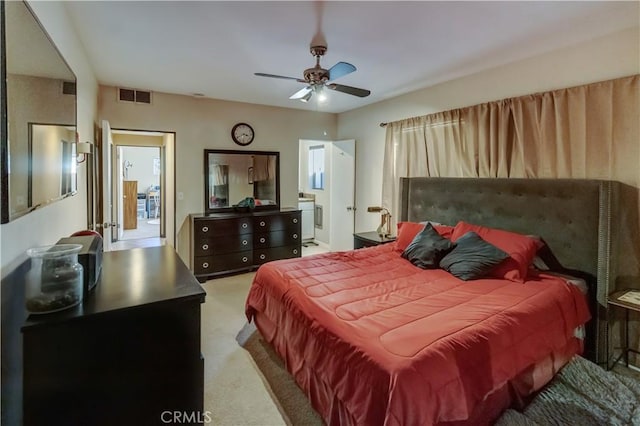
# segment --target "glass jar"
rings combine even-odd
[[[82,265],[78,263],[78,254],[83,245],[78,244],[59,244],[28,249],[27,253],[31,259],[31,266],[26,278],[26,307],[29,312],[35,314],[41,314],[55,312],[75,306],[82,301],[83,293],[83,270]]]

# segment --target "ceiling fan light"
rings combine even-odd
[[[318,102],[325,102],[327,99],[327,95],[325,89],[324,91],[324,86],[320,85],[318,85],[314,87],[314,91],[315,91],[317,96]]]
[[[300,101],[307,103],[311,97],[313,92],[311,91],[310,91],[302,97],[301,96]]]

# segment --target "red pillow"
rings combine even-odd
[[[424,229],[425,223],[407,222],[399,222],[397,225],[397,229],[396,248],[395,246],[396,251],[404,251],[408,245],[412,242],[415,236]],[[433,225],[433,227],[443,238],[451,239],[452,233],[454,228],[452,226],[442,225]]]
[[[463,235],[471,231],[476,232],[481,238],[508,253],[510,257],[499,264],[489,274],[489,275],[506,279],[522,283],[527,275],[528,268],[536,254],[538,247],[537,242],[533,239],[524,235],[504,230],[475,225],[460,221],[455,227],[451,238],[454,242]]]

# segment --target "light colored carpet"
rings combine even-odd
[[[280,410],[286,423],[291,425],[320,426],[324,425],[322,418],[312,407],[304,392],[298,387],[292,375],[288,373],[282,361],[275,351],[262,337],[253,324],[247,324],[237,336],[237,341],[252,357],[269,386],[270,391]]]
[[[261,426],[277,426],[286,424],[269,393],[260,373],[249,354],[236,342],[236,336],[247,322],[244,313],[244,304],[254,273],[249,273],[207,281],[203,286],[207,293],[206,301],[202,306],[202,317],[201,341],[203,354],[205,361],[205,392],[204,410],[210,412],[213,425],[232,426],[254,425]]]

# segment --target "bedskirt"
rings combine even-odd
[[[582,353],[583,343],[582,339],[574,338],[569,341],[565,347],[552,353],[537,363],[532,365],[516,377],[497,389],[478,406],[467,420],[456,422],[442,422],[437,425],[446,426],[488,425],[493,423],[506,408],[511,407],[524,408],[530,401],[533,394],[545,386],[563,366],[567,364],[576,354]],[[357,421],[342,400],[314,369],[312,365],[307,365],[304,357],[297,356],[295,352],[304,353],[304,348],[295,348],[295,344],[282,333],[277,333],[277,325],[262,313],[256,313],[254,320],[257,329],[284,362],[285,367],[308,398],[311,404],[328,425],[358,425]],[[385,415],[382,411],[379,423],[389,426],[404,426],[399,422],[384,422]]]

